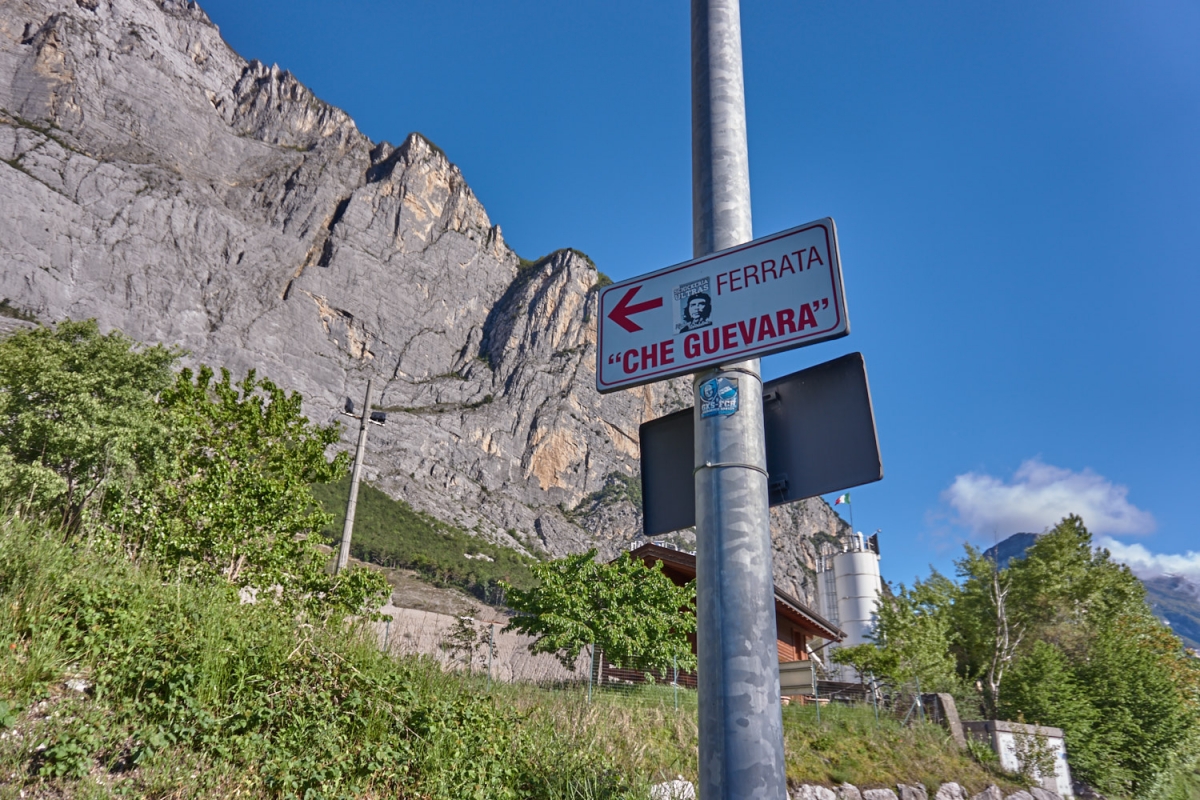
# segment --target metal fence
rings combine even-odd
[[[615,701],[695,712],[697,676],[674,663],[666,668],[639,663],[613,663],[600,648],[585,646],[573,660],[565,664],[553,654],[536,654],[529,651],[535,638],[504,630],[508,620],[498,613],[492,618],[459,616],[387,606],[383,611],[387,618],[377,626],[381,648],[395,655],[418,656],[436,661],[444,670],[481,677],[484,690],[498,684],[518,684],[577,693],[591,702]],[[818,661],[799,661],[780,664],[781,692],[786,704],[814,706],[815,718],[835,716],[840,708],[870,709],[875,718],[909,724],[922,721],[939,722],[935,705],[916,683],[896,685],[867,676],[858,681],[832,680],[840,675],[823,670]]]
[[[558,690],[576,690],[591,702],[616,697],[642,704],[664,705],[676,708],[694,706],[696,676],[673,663],[665,668],[637,661],[613,663],[600,648],[590,645],[583,647],[576,658],[564,664],[556,655],[530,652],[534,637],[504,630],[507,620],[497,615],[496,619],[450,615],[389,606],[384,609],[385,620],[376,624],[381,648],[397,656],[417,656],[433,660],[446,670],[483,678],[485,688],[497,684],[523,684]]]

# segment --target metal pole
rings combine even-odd
[[[588,679],[588,696],[587,694],[588,703],[590,704],[592,700],[592,689],[593,673],[595,669],[595,646],[593,642],[590,646],[590,655]]]
[[[673,656],[673,679],[672,686],[673,684],[674,706],[677,711],[679,707],[679,697],[677,656]]]
[[[489,623],[489,639],[488,662],[488,668],[487,689],[490,694],[490,690],[492,681],[492,667],[494,647],[494,637],[495,623]]]
[[[699,795],[706,800],[750,799],[781,800],[787,796],[774,607],[774,596],[760,369],[757,358],[696,374],[694,382],[699,714]],[[696,257],[752,240],[752,233],[739,8],[738,0],[691,0],[693,174],[693,250]],[[728,416],[701,417],[700,386],[718,375],[737,381],[738,411]],[[714,316],[719,313],[719,298],[714,296]]]
[[[816,720],[819,726],[821,720],[819,696],[819,677],[815,664],[813,667],[813,682],[814,702],[816,706]]]
[[[366,447],[367,431],[370,414],[370,404],[372,388],[372,379],[368,379],[364,402],[360,420],[360,428],[344,525],[339,553],[335,568],[335,575],[341,572],[345,567],[348,561],[356,508],[358,490]]]

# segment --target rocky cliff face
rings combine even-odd
[[[600,397],[594,389],[595,266],[584,255],[564,250],[529,265],[511,250],[456,168],[437,147],[414,133],[399,147],[367,140],[346,114],[318,100],[288,72],[237,56],[197,4],[180,0],[0,0],[0,297],[45,321],[92,317],[139,340],[179,344],[200,360],[258,372],[304,394],[311,419],[334,420],[347,396],[359,401],[368,376],[375,378],[378,405],[391,410],[387,427],[372,427],[368,479],[425,511],[509,546],[559,555],[597,545],[610,556],[638,534],[641,519],[626,478],[636,476],[638,424],[691,403],[689,382],[678,380]],[[776,512],[777,575],[785,589],[806,598],[812,554],[803,536],[839,524],[836,515],[819,499]]]

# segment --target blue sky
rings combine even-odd
[[[1008,2],[806,3],[746,0],[742,15],[755,236],[831,215],[838,226],[852,331],[850,337],[764,359],[766,377],[778,376],[858,349],[867,360],[885,469],[884,481],[852,490],[856,528],[882,531],[884,577],[897,583],[951,564],[967,540],[985,545],[1019,530],[1041,530],[1069,511],[1081,512],[1095,534],[1144,572],[1175,571],[1200,579],[1200,530],[1195,522],[1200,436],[1200,77],[1200,7],[1193,2]],[[202,4],[238,53],[289,69],[323,99],[347,110],[369,137],[397,142],[418,130],[446,150],[518,253],[529,259],[566,246],[584,250],[616,281],[679,262],[691,257],[688,4],[684,2],[320,2],[309,0],[209,0]]]

